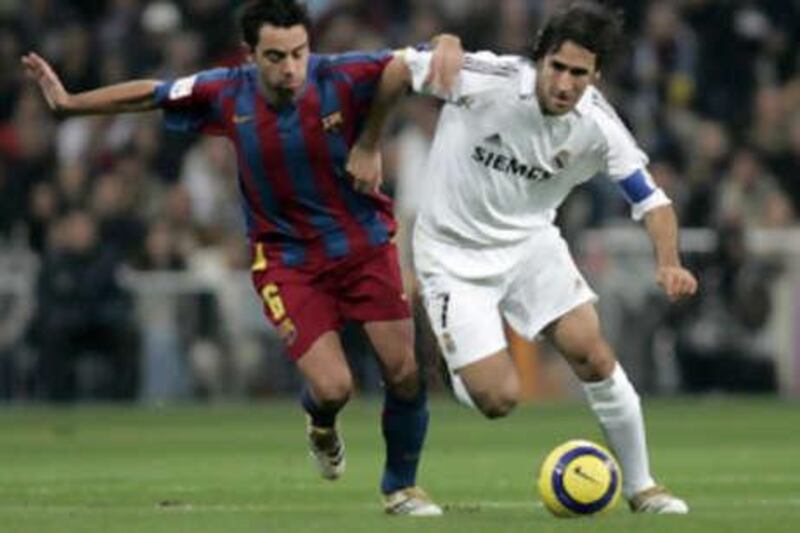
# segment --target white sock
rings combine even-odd
[[[621,366],[618,362],[610,377],[600,382],[582,384],[590,406],[598,419],[608,444],[620,463],[623,473],[622,494],[627,498],[655,484],[650,472],[643,417],[639,397]]]
[[[452,390],[457,400],[464,405],[471,408],[476,409],[476,406],[471,397],[462,380],[458,374],[452,373],[450,375]]]

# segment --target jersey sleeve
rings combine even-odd
[[[597,92],[595,105],[600,115],[596,121],[602,134],[601,153],[601,168],[617,185],[622,194],[631,206],[631,215],[634,220],[640,220],[649,211],[657,207],[671,204],[670,200],[663,191],[653,180],[646,168],[649,161],[647,156],[638,145],[631,134],[608,103]]]
[[[328,56],[325,58],[326,68],[336,74],[338,79],[344,79],[351,89],[355,105],[361,105],[368,104],[372,101],[382,74],[386,66],[391,60],[393,56],[392,51],[387,49],[375,52],[350,52]]]
[[[465,54],[463,67],[456,81],[451,94],[447,95],[438,93],[431,86],[426,83],[430,70],[430,66],[433,53],[429,51],[423,51],[412,48],[407,48],[401,52],[412,77],[412,88],[414,92],[431,95],[447,100],[456,101],[463,97],[495,89],[502,86],[515,76],[520,64],[519,59],[515,56],[499,56],[491,52],[485,51]]]
[[[171,130],[183,132],[196,132],[220,135],[224,133],[225,127],[222,121],[222,114],[219,105],[219,96],[221,91],[234,77],[235,73],[233,69],[223,68],[200,72],[189,76],[163,82],[157,86],[155,96],[157,105],[163,110],[165,126]]]

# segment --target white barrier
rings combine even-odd
[[[601,298],[599,304],[607,335],[612,344],[621,346],[621,357],[634,373],[642,358],[654,359],[653,380],[650,390],[668,392],[679,389],[672,362],[658,354],[644,354],[635,347],[625,347],[626,320],[652,302],[651,297],[659,292],[653,278],[653,262],[651,246],[644,229],[636,224],[583,232],[573,247],[576,259]],[[136,297],[138,322],[144,327],[156,325],[173,331],[184,317],[173,304],[178,296],[212,292],[217,297],[221,319],[229,337],[234,339],[272,334],[262,315],[258,299],[251,287],[248,272],[215,271],[214,275],[201,275],[190,272],[147,272],[123,270],[120,280]],[[800,229],[751,231],[746,236],[747,248],[756,256],[777,258],[783,269],[771,286],[773,309],[763,335],[776,364],[780,394],[787,396],[800,396]],[[36,258],[29,253],[15,249],[0,252],[0,296],[17,302],[10,312],[0,315],[0,332],[12,330],[19,334],[19,324],[33,317],[36,271]],[[681,232],[682,253],[712,254],[717,246],[716,232],[706,229],[689,229]],[[650,346],[665,346],[668,353],[671,339],[667,336],[654,342]],[[252,352],[256,349],[249,344],[247,349]]]

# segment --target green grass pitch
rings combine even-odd
[[[526,405],[504,420],[488,421],[442,397],[431,403],[431,424],[420,476],[420,483],[447,509],[445,517],[421,519],[395,518],[382,515],[377,490],[382,458],[378,400],[354,400],[343,413],[342,422],[348,453],[348,472],[339,482],[319,480],[306,454],[302,413],[294,403],[280,401],[243,405],[167,407],[7,407],[0,410],[0,532],[129,532],[400,531],[587,531],[771,532],[800,530],[800,404],[772,399],[719,398],[707,399],[664,399],[645,402],[653,469],[659,479],[688,500],[693,511],[686,517],[633,516],[623,504],[604,517],[573,520],[554,519],[541,507],[534,490],[536,468],[548,449],[572,437],[601,438],[592,417],[582,403]]]

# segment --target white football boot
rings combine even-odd
[[[688,514],[689,508],[685,501],[673,495],[665,488],[659,485],[655,485],[636,494],[629,500],[629,504],[632,511],[636,513],[665,514]]]
[[[344,473],[346,465],[344,441],[339,436],[336,428],[321,428],[308,424],[307,431],[309,446],[309,454],[315,461],[322,477],[329,480],[336,480]]]
[[[431,498],[420,488],[416,486],[412,486],[403,488],[391,493],[384,495],[384,510],[388,515],[422,517],[441,516],[443,513],[442,508],[433,502]]]

